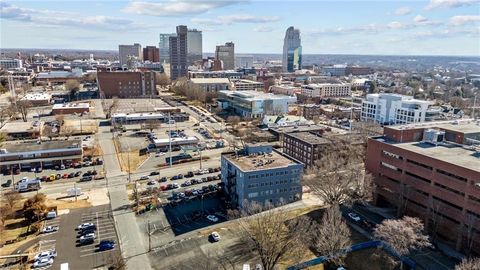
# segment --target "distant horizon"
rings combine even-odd
[[[444,55],[410,54],[366,54],[336,53],[304,53],[301,55],[326,55],[326,56],[330,55],[353,56],[403,56],[405,57],[410,56],[415,57],[413,56],[430,57],[467,57],[480,58],[480,55]],[[91,52],[97,51],[102,52],[109,52],[118,54],[118,50],[98,49],[76,49],[54,48],[24,48],[20,47],[18,48],[0,48],[0,52],[4,50],[12,51],[17,50],[26,50],[53,51],[57,50],[64,51],[70,51]],[[245,53],[241,52],[239,53],[235,52],[235,55],[246,55],[244,56],[253,55],[282,55],[282,52],[276,53]],[[214,55],[216,52],[203,52],[203,54],[210,54]],[[146,46],[151,46],[150,44]]]
[[[157,0],[85,1],[76,0],[66,1],[30,1],[0,0],[1,43],[0,47],[17,48],[35,47],[40,48],[77,48],[91,50],[95,48],[108,48],[114,50],[121,44],[139,43],[158,46],[160,33],[174,33],[176,26],[181,25],[202,31],[202,46],[204,51],[214,51],[216,46],[230,41],[235,43],[235,50],[239,52],[267,54],[283,52],[283,42],[287,28],[292,26],[300,31],[301,44],[304,55],[381,55],[414,56],[480,56],[480,15],[477,7],[480,0],[423,0],[413,1],[399,0],[389,1],[345,0],[341,1],[325,0],[310,1],[306,0],[292,1],[270,0],[204,0],[200,1],[184,0],[161,1]]]

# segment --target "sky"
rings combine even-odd
[[[28,48],[117,50],[119,44],[139,43],[143,46],[152,45],[158,46],[159,33],[174,33],[176,25],[183,25],[203,31],[203,52],[214,52],[215,46],[230,41],[234,41],[236,53],[281,53],[286,29],[290,26],[300,29],[303,54],[434,55],[457,55],[480,56],[480,0],[454,0],[400,1],[378,0],[372,1],[342,0],[332,1],[312,0],[308,1],[240,0],[171,0],[165,1],[143,0],[110,0],[98,1],[86,0],[40,1],[0,0],[0,48]]]

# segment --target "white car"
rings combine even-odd
[[[57,226],[47,226],[43,228],[42,233],[49,233],[53,232],[58,231],[59,227]]]
[[[209,221],[213,222],[217,222],[220,220],[214,215],[209,215],[206,217]]]
[[[83,235],[80,237],[80,241],[87,240],[85,239],[95,238],[95,233],[90,233]]]
[[[221,238],[218,232],[215,231],[210,234],[210,235],[212,239],[216,242],[218,242]]]
[[[34,261],[38,261],[44,259],[48,259],[53,258],[57,256],[57,252],[54,250],[47,250],[49,251],[44,251],[36,254],[34,258]]]
[[[349,215],[348,216],[353,220],[357,222],[361,220],[361,218],[356,214],[352,212],[351,212],[347,214]]]
[[[140,179],[141,180],[148,180],[150,177],[147,175],[143,175],[145,176],[141,176]]]
[[[33,263],[33,268],[37,268],[49,266],[53,264],[53,258],[43,258],[39,260],[38,260]]]
[[[160,153],[156,153],[155,156],[156,157],[160,157],[165,155],[165,153],[161,152]]]
[[[81,230],[85,228],[94,226],[94,224],[90,222],[86,223],[83,223],[77,226],[77,230]]]

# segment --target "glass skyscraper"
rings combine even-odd
[[[292,72],[298,70],[302,68],[302,53],[301,44],[300,33],[299,29],[295,29],[291,26],[286,30],[285,39],[284,37],[283,55],[282,64],[284,72]]]

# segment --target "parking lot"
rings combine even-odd
[[[47,226],[59,226],[58,231],[42,235],[39,244],[39,250],[43,251],[48,250],[55,249],[58,254],[51,268],[59,270],[62,263],[68,263],[71,269],[90,269],[110,264],[112,257],[120,255],[114,221],[108,204],[96,207],[76,209],[67,214],[58,216],[57,218],[47,221]],[[85,245],[78,245],[79,234],[75,229],[80,223],[91,222],[97,226],[95,240],[93,244]],[[114,240],[116,244],[113,250],[99,251],[97,246],[100,240]]]

